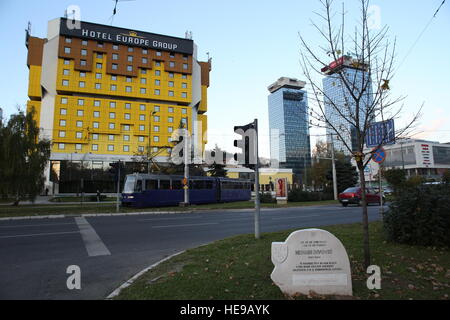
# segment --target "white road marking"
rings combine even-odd
[[[87,252],[89,256],[96,256],[111,255],[110,251],[109,251],[93,228],[84,217],[76,217],[75,220],[79,228],[81,236],[84,242]]]
[[[68,234],[72,234],[79,233],[79,231],[73,231],[71,232],[61,232],[47,233],[29,234],[18,235],[8,236],[0,236],[0,239],[14,238],[23,237],[29,237],[42,236],[59,235]]]
[[[169,221],[173,220],[190,219],[197,219],[202,217],[194,216],[192,217],[186,217],[168,218],[163,218],[145,219],[140,219],[139,221],[145,222],[150,221]]]
[[[306,216],[297,216],[283,217],[279,217],[271,218],[271,220],[278,220],[291,219],[306,218],[319,216],[321,215],[308,215]]]
[[[53,224],[40,224],[24,225],[20,225],[4,226],[0,226],[0,228],[12,228],[29,227],[47,226],[51,226],[68,225],[74,225],[74,223],[57,223]]]
[[[180,227],[199,226],[212,225],[216,225],[220,223],[203,223],[201,224],[188,224],[174,225],[156,226],[152,226],[152,228],[163,228]]]

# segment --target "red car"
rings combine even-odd
[[[343,192],[339,194],[338,198],[340,203],[345,207],[349,204],[353,204],[362,205],[362,189],[359,187],[351,187],[353,188],[348,188]],[[379,204],[381,195],[369,189],[366,189],[366,196],[367,202],[368,204],[373,203]],[[383,204],[385,203],[385,199],[383,196]]]

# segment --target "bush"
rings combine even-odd
[[[289,192],[288,199],[289,202],[303,202],[316,201],[329,200],[333,200],[334,198],[333,194],[321,192],[311,192],[303,191],[300,189],[294,189]]]
[[[450,247],[450,185],[422,185],[414,188],[404,188],[394,199],[390,206],[390,210],[384,215],[384,228],[389,240],[400,243],[429,246],[445,246]]]
[[[89,196],[89,201],[93,202],[97,202],[97,196],[95,195],[91,195],[93,196]],[[99,200],[101,201],[105,201],[107,198],[107,196],[105,195],[100,195]]]
[[[272,197],[271,193],[260,193],[260,203],[276,203],[276,199]]]

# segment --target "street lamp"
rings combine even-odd
[[[149,130],[148,147],[147,155],[148,165],[148,174],[150,174],[150,170],[151,168],[150,164],[151,160],[151,155],[152,151],[151,148],[151,144],[152,122],[152,118],[158,113],[155,111],[153,111],[150,116],[149,123]]]

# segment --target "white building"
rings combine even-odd
[[[409,139],[398,140],[396,144],[384,146],[386,153],[386,159],[382,164],[383,168],[389,169],[396,168],[404,168],[407,176],[422,176],[428,179],[440,180],[444,171],[450,169],[450,142],[446,143],[441,143],[433,141]],[[366,169],[365,175],[367,181],[374,181],[379,169],[378,164],[371,160]],[[366,152],[371,151],[367,148]]]

